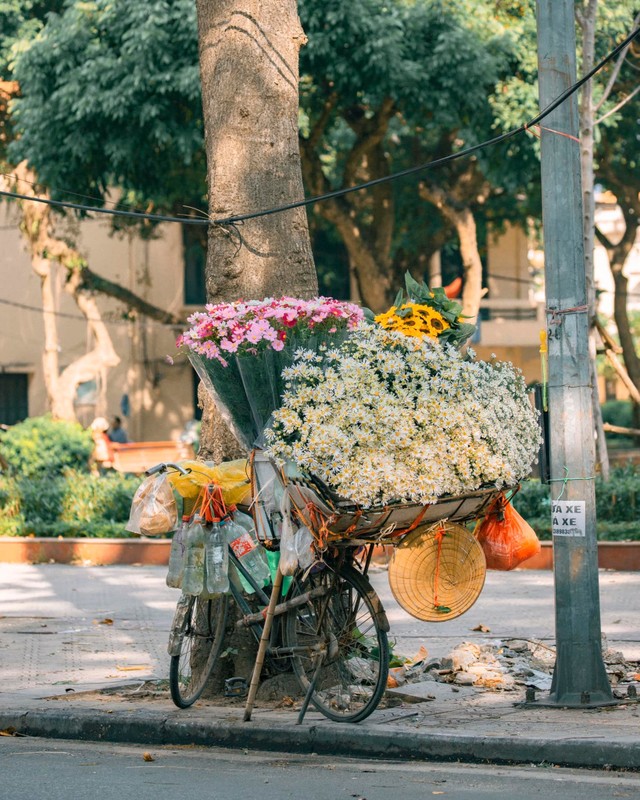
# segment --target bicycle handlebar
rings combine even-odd
[[[162,462],[157,464],[145,471],[145,474],[149,476],[159,473],[163,472],[170,468],[173,469],[183,475],[187,475],[192,470],[186,469],[175,463],[171,462]]]

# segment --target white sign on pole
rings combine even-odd
[[[553,536],[561,536],[582,537],[586,536],[585,511],[586,501],[568,501],[552,500],[552,532]]]

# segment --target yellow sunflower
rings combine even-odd
[[[406,303],[399,307],[393,306],[386,312],[375,317],[375,321],[388,330],[393,330],[401,332],[408,336],[419,338],[426,336],[435,339],[445,330],[451,326],[439,312],[427,305],[412,303]],[[398,311],[406,312],[399,316]]]

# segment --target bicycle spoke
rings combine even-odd
[[[388,670],[388,645],[386,634],[380,627],[367,595],[370,588],[365,579],[347,568],[338,577],[328,572],[311,577],[294,591],[301,593],[319,582],[335,581],[327,597],[312,601],[290,613],[287,622],[287,644],[299,648],[293,658],[293,667],[305,691],[315,674],[316,681],[311,701],[326,717],[341,721],[359,721],[369,715],[376,707],[385,689]],[[323,664],[315,673],[321,659]]]
[[[182,630],[172,630],[171,639],[175,648],[172,652],[170,668],[170,688],[172,699],[178,707],[185,708],[191,705],[200,697],[217,659],[222,645],[227,616],[228,598],[225,594],[214,600],[199,601],[194,597],[183,617]]]

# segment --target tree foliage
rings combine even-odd
[[[185,210],[184,204],[202,204],[205,171],[195,9],[192,0],[156,0],[152,3],[140,3],[133,0],[95,0],[91,2],[68,2],[60,13],[49,14],[46,25],[17,58],[13,74],[20,84],[21,96],[13,102],[12,113],[18,136],[8,151],[14,163],[26,158],[44,184],[50,187],[54,196],[64,196],[64,188],[102,198],[110,187],[121,190],[124,201],[148,208]]]

